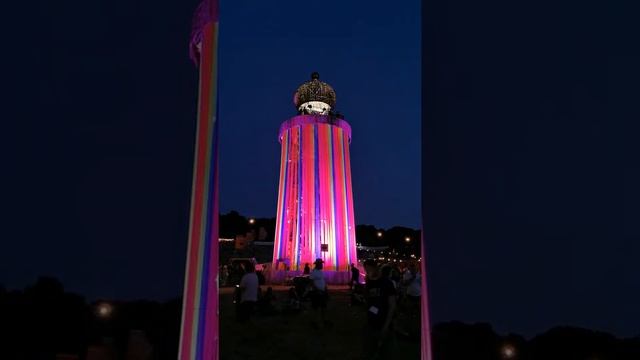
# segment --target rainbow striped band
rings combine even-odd
[[[217,1],[204,1],[199,7],[196,14],[190,47],[192,57],[200,67],[198,109],[193,176],[189,231],[183,300],[182,322],[178,358],[182,360],[218,360],[219,329],[218,320],[218,214],[218,169],[217,72],[218,42]]]

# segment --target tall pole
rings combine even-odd
[[[421,277],[421,360],[433,360],[431,329],[429,307],[427,273],[428,268],[427,263],[427,237],[425,234],[426,215],[427,205],[424,199],[426,192],[424,186],[424,176],[423,178],[422,192],[423,196],[421,207],[422,222],[421,225],[421,264],[420,263]],[[424,155],[425,148],[425,142],[427,131],[424,122],[422,128],[422,151]],[[427,112],[429,104],[424,100],[425,96],[423,94],[422,110],[423,118]],[[423,70],[422,76],[422,92],[425,93],[426,89],[426,74]],[[423,34],[427,34],[427,23],[423,20],[421,28]],[[422,155],[422,164],[423,174],[427,166],[426,157]],[[425,19],[427,12],[425,4],[421,3],[423,19]],[[423,49],[426,48],[427,38],[423,36],[422,41]],[[423,56],[423,69],[426,63]]]
[[[204,0],[196,10],[190,44],[190,56],[199,67],[199,90],[190,219],[183,299],[183,306],[178,360],[217,360],[219,347],[218,284],[218,198],[218,134],[217,108],[218,0]]]
[[[423,226],[421,233],[421,259],[420,263],[421,279],[421,335],[421,360],[433,360],[431,346],[432,344],[431,331],[428,301],[427,276],[427,269],[426,249],[424,230]]]

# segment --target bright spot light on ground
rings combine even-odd
[[[410,242],[411,241],[410,237],[406,237],[405,240],[406,242]]]
[[[382,237],[383,233],[382,235],[382,232],[378,232],[377,235],[378,237]]]
[[[249,223],[252,224],[256,223],[255,222],[255,219],[251,218],[253,219],[249,219]]]

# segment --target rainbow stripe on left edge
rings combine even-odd
[[[191,204],[189,233],[185,277],[181,331],[178,358],[182,360],[217,360],[219,347],[218,288],[218,134],[217,108],[218,5],[216,0],[205,0],[199,6],[195,16],[191,42],[191,56],[199,67],[199,93]]]

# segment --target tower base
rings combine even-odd
[[[291,271],[277,270],[275,271],[268,271],[265,275],[266,281],[270,284],[284,284],[293,279],[294,277],[303,275],[303,271]],[[335,271],[323,270],[324,276],[327,284],[334,285],[347,285],[351,278],[351,271]]]

